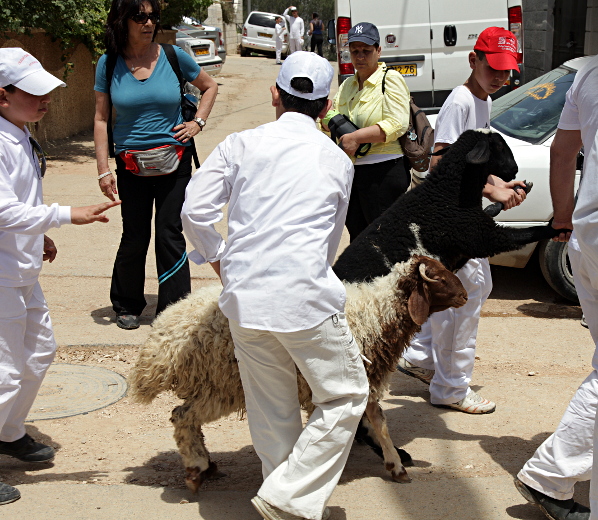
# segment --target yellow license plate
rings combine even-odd
[[[204,55],[208,55],[209,53],[209,49],[194,49],[194,52],[196,56]]]
[[[268,33],[257,32],[259,37],[272,38],[272,35]]]
[[[401,65],[390,65],[389,68],[396,70],[402,74],[404,76],[416,76],[417,74],[417,64],[403,64]]]

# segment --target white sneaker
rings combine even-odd
[[[253,505],[260,515],[266,520],[305,520],[304,518],[284,511],[270,504],[257,495],[251,501]],[[328,520],[331,514],[329,508],[325,506],[322,516],[322,520]]]
[[[475,414],[483,414],[495,412],[496,407],[495,403],[484,398],[472,390],[463,399],[456,403],[447,405],[449,407],[466,413]]]
[[[398,361],[397,369],[403,373],[418,379],[424,383],[429,385],[431,381],[434,376],[435,372],[434,370],[422,368],[418,367],[407,361],[402,357]]]

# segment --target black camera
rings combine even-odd
[[[337,142],[341,136],[355,131],[359,129],[355,124],[350,121],[347,117],[342,114],[337,114],[329,120],[328,127],[331,133],[331,137]],[[358,148],[355,154],[355,157],[361,157],[367,154],[371,146],[371,143],[363,143]]]

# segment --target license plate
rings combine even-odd
[[[389,65],[389,68],[396,70],[402,74],[404,76],[416,76],[417,74],[417,64],[402,64],[400,65]]]
[[[272,35],[268,33],[266,33],[258,32],[258,36],[261,37],[268,38],[272,38]]]
[[[206,49],[200,48],[198,49],[194,49],[194,52],[196,56],[204,55],[208,55],[209,53],[209,49]]]

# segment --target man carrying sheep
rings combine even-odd
[[[568,253],[581,306],[594,341],[598,347],[598,217],[598,93],[598,57],[595,57],[589,64],[578,72],[568,93],[551,149],[550,184],[554,213],[553,228],[574,229],[572,234],[560,234],[558,241],[569,241]],[[592,371],[578,389],[554,433],[540,446],[515,478],[515,486],[528,501],[538,506],[552,520],[598,520],[598,430],[595,425],[598,400],[598,348],[592,359]],[[575,483],[590,479],[590,509],[574,501],[573,496]],[[583,144],[584,152],[583,180],[579,188],[577,205],[574,198],[574,186],[577,156]]]
[[[458,309],[451,309],[431,315],[400,360],[398,369],[430,385],[431,403],[437,406],[444,406],[464,412],[479,414],[493,412],[496,407],[495,403],[482,397],[469,387],[474,366],[476,338],[481,309],[492,288],[489,260],[476,258],[468,261],[457,273],[468,294],[468,304]],[[468,59],[472,72],[464,85],[455,88],[444,103],[437,118],[435,132],[435,152],[445,148],[456,141],[464,131],[481,128],[490,129],[491,95],[500,89],[506,82],[512,69],[518,70],[517,40],[511,32],[499,27],[489,27],[481,33]],[[519,205],[525,198],[525,191],[514,191],[515,186],[525,186],[521,181],[505,182],[491,174],[484,190],[484,195],[492,201],[503,203],[505,210]],[[438,162],[439,156],[433,156],[431,168]]]
[[[344,317],[345,289],[331,268],[343,229],[353,176],[353,166],[347,155],[315,127],[315,117],[323,117],[331,106],[328,96],[334,70],[327,61],[314,53],[296,52],[285,60],[271,93],[277,121],[229,136],[215,149],[189,183],[182,213],[183,229],[196,250],[189,257],[198,263],[210,262],[224,283],[218,304],[229,321],[245,395],[248,420],[253,443],[262,463],[264,481],[252,503],[265,520],[327,519],[330,513],[326,505],[343,470],[354,435],[368,399],[368,383],[360,352]],[[297,392],[296,365],[312,389],[315,410],[303,429]],[[213,226],[223,218],[222,207],[228,202],[228,239],[226,244]],[[305,169],[305,157],[314,158]]]

